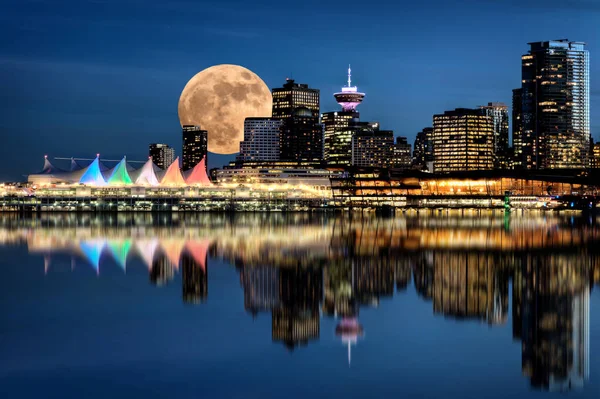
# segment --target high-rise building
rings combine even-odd
[[[203,158],[207,158],[208,153],[207,146],[208,142],[207,131],[200,128],[200,126],[188,125],[184,125],[182,129],[182,170],[188,170],[194,168]],[[207,159],[205,159],[205,167],[207,164]]]
[[[585,43],[573,42],[565,39],[552,41],[529,43],[530,47],[529,53],[522,56],[522,105],[523,147],[522,158],[524,167],[531,169],[584,168],[588,166],[590,131],[590,96],[589,73],[589,52],[584,49]]]
[[[523,166],[523,112],[522,108],[523,104],[523,90],[520,88],[513,90],[512,107],[512,135],[513,157],[513,167],[520,170]]]
[[[162,169],[166,170],[175,160],[175,152],[173,148],[166,144],[157,143],[153,143],[149,145],[149,156],[156,165]]]
[[[593,143],[591,151],[590,164],[590,168],[595,169],[600,169],[600,142],[598,143]]]
[[[390,167],[394,159],[394,136],[392,131],[386,131],[375,129],[364,129],[361,131],[355,132],[352,136],[352,165],[363,167],[376,167],[383,168]]]
[[[414,169],[432,172],[433,156],[433,128],[429,127],[425,127],[422,131],[417,133],[414,143],[413,151],[412,164]]]
[[[359,113],[352,111],[338,111],[334,112],[328,112],[321,115],[321,121],[323,125],[324,135],[324,160],[331,166],[349,166],[352,162],[352,137],[355,130],[353,126],[359,122]]]
[[[433,147],[434,151],[434,172],[439,173],[474,170],[486,170],[493,169],[494,153],[493,141],[494,129],[492,118],[486,115],[485,110],[460,108],[453,111],[447,111],[443,114],[434,115]]]
[[[282,119],[262,117],[250,117],[245,119],[244,126],[244,139],[240,144],[240,152],[236,159],[238,161],[274,161],[279,160],[280,152],[280,128],[282,124]]]
[[[507,169],[510,163],[508,158],[509,140],[509,121],[508,106],[503,103],[489,102],[488,105],[478,107],[485,112],[487,116],[491,117],[494,127],[493,143],[494,147],[494,169]]]
[[[394,145],[393,150],[393,158],[391,162],[391,167],[402,169],[410,169],[412,162],[411,146],[408,142],[407,137],[398,136]]]
[[[306,84],[295,83],[294,79],[286,79],[286,83],[280,88],[276,88],[272,89],[273,103],[272,117],[282,119],[292,117],[294,109],[303,107],[308,109],[318,118],[320,111],[320,90],[311,88]]]
[[[280,153],[279,159],[294,161],[311,161],[318,162],[322,160],[323,154],[323,131],[319,123],[320,107],[320,90],[309,88],[308,84],[300,84],[291,79],[286,79],[286,83],[280,88],[272,88],[273,102],[272,118],[280,118],[283,122],[281,127],[280,144],[279,143]]]
[[[329,166],[340,167],[349,166],[352,162],[352,137],[355,131],[354,126],[358,124],[360,114],[356,111],[356,107],[363,101],[365,94],[358,91],[356,86],[351,86],[351,70],[349,66],[348,71],[348,86],[342,87],[342,91],[334,94],[335,99],[342,107],[342,111],[324,113],[320,116],[324,131],[324,159]]]
[[[323,158],[323,130],[322,126],[319,122],[319,113],[315,113],[306,107],[298,107],[292,111],[292,115],[284,119],[281,127],[280,146],[280,159],[292,161],[312,161],[316,163],[320,162]]]

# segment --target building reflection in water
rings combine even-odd
[[[565,218],[545,214],[539,217],[402,217],[383,219],[365,216],[351,218],[301,214],[251,215],[195,215],[191,217],[140,215],[107,217],[63,215],[27,220],[3,216],[0,220],[0,243],[7,245],[27,244],[30,252],[44,254],[44,273],[52,272],[53,257],[67,254],[73,258],[82,258],[100,275],[105,257],[109,256],[126,272],[129,258],[136,256],[148,267],[150,281],[157,286],[168,284],[181,272],[183,302],[197,304],[208,299],[208,257],[223,259],[237,267],[244,296],[244,308],[254,317],[261,313],[271,313],[272,341],[292,350],[320,338],[321,316],[336,319],[335,334],[348,349],[348,364],[351,360],[351,348],[365,334],[359,313],[362,307],[377,307],[380,302],[408,289],[411,284],[422,299],[431,302],[432,313],[448,318],[485,323],[493,328],[507,323],[510,291],[513,338],[522,345],[522,372],[536,389],[565,391],[582,387],[589,376],[589,300],[591,287],[600,282],[600,258],[596,250],[600,241],[600,226],[595,219]]]

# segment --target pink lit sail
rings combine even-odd
[[[169,166],[161,182],[161,185],[172,186],[185,186],[186,184],[184,179],[181,173],[179,165],[179,157],[177,157],[173,163]]]
[[[201,161],[192,169],[187,172],[186,183],[190,185],[212,185],[212,184],[208,177],[206,173],[206,165],[205,163],[206,157],[203,157]]]

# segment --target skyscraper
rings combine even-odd
[[[352,137],[355,130],[354,127],[359,121],[359,114],[356,110],[356,107],[361,104],[364,98],[365,94],[358,91],[356,86],[351,86],[351,69],[349,66],[348,71],[348,86],[342,87],[342,91],[334,94],[335,99],[342,107],[342,111],[324,113],[321,120],[324,127],[324,160],[331,166],[349,166],[352,162]]]
[[[484,170],[493,168],[494,152],[493,142],[494,128],[492,118],[486,115],[485,110],[460,108],[453,111],[447,111],[443,114],[434,115],[433,147],[434,151],[434,172],[439,173],[474,170]]]
[[[337,111],[335,112],[328,112],[321,115],[321,121],[323,125],[324,135],[324,160],[331,166],[347,166],[351,164],[352,160],[352,137],[355,129],[352,127],[359,122],[359,113],[354,111]]]
[[[245,118],[244,127],[244,139],[240,144],[240,153],[236,158],[237,161],[274,161],[279,160],[280,152],[280,128],[282,124],[282,120],[275,118],[255,117]]]
[[[293,110],[291,116],[284,119],[281,126],[280,147],[280,159],[292,161],[313,161],[318,164],[323,158],[323,129],[319,122],[319,114],[305,107],[300,107]]]
[[[512,107],[512,134],[513,156],[513,165],[515,169],[521,169],[523,166],[523,116],[522,108],[523,104],[523,90],[520,88],[513,90]]]
[[[530,47],[529,53],[522,56],[522,86],[523,166],[529,169],[584,168],[588,166],[590,131],[590,119],[589,52],[584,49],[585,43],[563,40],[529,43]]]
[[[394,136],[392,131],[381,131],[377,129],[364,129],[356,133],[352,137],[352,165],[364,167],[376,167],[383,168],[390,167],[394,159]]]
[[[413,167],[418,170],[423,170],[432,171],[433,155],[433,128],[427,127],[417,134],[414,142],[412,164]]]
[[[300,84],[291,79],[286,79],[286,83],[280,88],[272,88],[273,102],[272,117],[281,119],[283,123],[281,127],[281,131],[279,147],[280,151],[279,159],[293,161],[313,161],[318,162],[322,160],[323,144],[323,135],[322,128],[319,123],[320,107],[320,90],[309,88],[308,84]]]
[[[494,127],[493,143],[494,147],[494,169],[507,169],[509,162],[508,158],[509,148],[509,121],[508,108],[504,103],[489,102],[488,105],[478,107],[485,112],[487,116],[491,117]]]
[[[182,170],[188,170],[194,168],[203,158],[207,157],[208,152],[207,149],[207,131],[200,128],[200,126],[188,125],[184,125],[182,129],[182,140],[183,144],[182,151]],[[207,163],[207,159],[205,159],[205,166]]]
[[[273,103],[272,117],[282,119],[291,117],[295,109],[302,107],[308,108],[317,119],[320,112],[320,90],[309,88],[308,84],[301,84],[297,83],[292,79],[286,79],[286,83],[280,88],[276,88],[272,89]]]
[[[149,156],[156,165],[162,169],[166,170],[174,161],[175,157],[175,153],[173,148],[166,144],[158,143],[153,143],[149,145]]]
[[[411,167],[412,161],[411,146],[408,142],[407,137],[398,136],[394,145],[393,146],[393,159],[390,164],[390,166],[395,168],[402,169],[408,169]]]

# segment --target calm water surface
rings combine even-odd
[[[134,215],[99,216],[64,214],[31,219],[0,215],[0,398],[338,398],[483,398],[600,397],[600,220],[588,216],[459,214],[434,217],[396,217],[263,214],[178,216]]]

